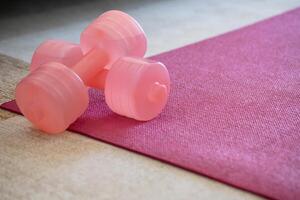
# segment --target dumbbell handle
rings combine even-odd
[[[81,79],[87,86],[89,82],[96,74],[97,74],[101,71],[102,71],[109,61],[109,57],[105,50],[104,50],[100,48],[95,48],[91,50],[79,61],[79,62],[72,67],[72,69]],[[101,86],[97,86],[98,89]]]
[[[99,72],[88,82],[88,86],[93,87],[91,88],[96,88],[100,90],[104,90],[105,88],[105,82],[107,75],[109,71],[109,70],[105,68],[103,69]]]

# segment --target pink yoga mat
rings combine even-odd
[[[300,8],[287,13],[223,35],[168,52],[152,57],[166,64],[170,72],[172,83],[170,100],[162,114],[154,120],[144,123],[122,117],[111,112],[105,104],[103,94],[95,90],[90,90],[90,104],[88,110],[75,123],[70,126],[69,130],[77,132],[169,163],[197,173],[202,174],[235,186],[270,198],[290,200],[300,198],[300,22]],[[15,101],[2,104],[2,108],[18,112]]]

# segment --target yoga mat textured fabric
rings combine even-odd
[[[286,13],[241,29],[213,38],[181,48],[152,57],[166,64],[169,70],[172,82],[170,99],[162,114],[152,121],[146,122],[139,122],[119,116],[111,112],[105,103],[103,94],[95,89],[90,89],[90,104],[86,112],[74,123],[68,129],[139,153],[140,153],[213,178],[240,188],[257,193],[270,198],[290,200],[300,198],[300,67],[300,9],[296,9]],[[3,104],[1,107],[15,112],[19,112],[14,100]]]

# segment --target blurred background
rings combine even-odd
[[[300,0],[251,0],[246,1],[230,0],[225,1],[215,0],[206,1],[204,0],[131,0],[127,1],[117,0],[112,1],[104,0],[91,0],[87,1],[77,0],[55,0],[43,1],[37,0],[15,1],[4,0],[1,5],[0,20],[0,53],[22,59],[29,62],[35,48],[43,41],[47,39],[62,39],[74,42],[79,42],[79,37],[80,33],[92,20],[105,11],[113,9],[118,9],[127,12],[139,21],[147,34],[149,45],[147,55],[151,55],[165,51],[217,35],[283,12],[290,9],[300,6]]]

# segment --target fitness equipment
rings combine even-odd
[[[46,132],[53,133],[58,133],[63,131],[81,115],[86,110],[89,101],[88,92],[88,86],[93,86],[99,89],[104,90],[106,102],[111,110],[121,115],[143,121],[152,119],[160,113],[166,104],[169,95],[170,87],[170,80],[168,72],[165,66],[161,63],[146,59],[138,58],[144,56],[147,44],[145,34],[137,22],[130,16],[120,11],[109,11],[100,16],[85,29],[81,34],[80,45],[69,43],[64,41],[52,40],[44,42],[38,47],[33,56],[29,75],[24,78],[17,86],[16,91],[16,101],[22,113],[34,124],[40,129]]]
[[[58,133],[63,131],[81,115],[86,110],[89,101],[88,94],[88,88],[85,84],[94,74],[100,70],[98,66],[104,66],[108,59],[105,53],[100,49],[94,49],[81,59],[77,64],[70,68],[60,63],[53,62],[45,64],[32,72],[27,76],[17,85],[16,92],[16,101],[22,113],[34,124],[40,129],[46,132],[53,133]],[[152,119],[160,113],[166,104],[169,95],[170,87],[170,80],[168,72],[165,66],[161,63],[141,58],[122,57],[113,64],[110,70],[106,70],[101,77],[103,83],[102,88],[104,90],[106,102],[111,110],[121,115],[143,121]]]

